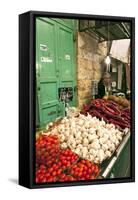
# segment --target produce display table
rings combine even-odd
[[[50,182],[54,181],[87,180],[101,179],[124,178],[130,177],[130,163],[130,145],[131,141],[130,124],[130,108],[123,108],[113,101],[101,99],[94,99],[89,104],[85,104],[82,111],[80,111],[76,108],[69,110],[66,117],[57,119],[53,122],[50,122],[40,134],[40,132],[36,135],[36,139],[39,138],[36,142],[36,182],[40,183],[46,181]],[[42,134],[42,137],[38,137]],[[56,143],[57,147],[54,147]],[[50,177],[46,177],[50,174]]]

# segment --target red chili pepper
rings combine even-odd
[[[92,100],[91,103],[91,104],[96,106],[99,107],[103,105],[104,101],[103,99],[94,99],[96,100]]]
[[[91,105],[85,104],[84,106],[83,104],[83,108],[85,111],[89,111],[91,107]]]
[[[112,114],[115,115],[116,113],[114,110],[107,106],[105,106],[105,111],[107,111]]]
[[[109,121],[109,119],[104,115],[102,115],[102,119],[106,122],[108,123]]]
[[[101,107],[93,106],[92,111],[95,110],[101,113],[104,113],[104,107],[100,106]]]
[[[115,119],[110,119],[109,122],[115,124],[113,125],[117,125],[124,129],[124,128],[129,127],[129,124],[126,123],[122,121],[121,122],[119,121],[113,120]]]
[[[115,112],[116,115],[120,115],[121,113],[117,107],[117,106],[112,105],[108,104],[107,103],[106,108],[110,108],[111,109]]]
[[[111,101],[108,101],[108,105],[112,105],[116,107],[118,107],[118,104],[113,101],[109,100]]]
[[[121,112],[130,113],[130,109],[129,108],[125,108],[121,110],[123,111]]]
[[[98,111],[94,110],[92,110],[93,115],[101,119],[102,117],[102,116]]]
[[[120,115],[122,116],[120,117],[127,119],[129,122],[130,120],[130,116],[129,116],[124,113]]]

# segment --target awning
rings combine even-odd
[[[131,36],[130,23],[126,22],[116,21],[117,22],[113,21],[93,20],[79,20],[79,31],[82,32],[86,32],[93,36],[94,36],[100,41],[98,42],[106,41],[111,40],[109,41],[115,40],[126,39],[130,39]]]
[[[111,57],[115,58],[125,63],[129,63],[128,57],[129,53],[130,39],[125,39],[121,40],[117,40],[113,41],[111,46],[110,53]]]

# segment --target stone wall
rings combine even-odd
[[[78,57],[77,55],[78,65],[77,74],[78,74],[77,78],[78,84],[78,106],[80,107],[91,98],[91,86],[92,80],[100,80],[104,65],[102,65],[103,60],[105,57],[107,53],[107,46],[106,42],[98,43],[98,41],[91,36],[86,33],[78,32]]]

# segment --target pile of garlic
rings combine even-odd
[[[107,158],[111,157],[112,154],[121,142],[123,136],[127,131],[122,132],[117,129],[113,124],[107,124],[106,122],[90,115],[86,116],[79,114],[79,117],[75,117],[69,118],[66,117],[62,119],[61,124],[57,127],[52,130],[53,134],[57,132],[58,132],[60,140],[61,146],[61,148],[66,149],[64,148],[69,148],[74,152],[80,156],[82,158],[87,159],[91,161],[96,163],[100,163]]]

